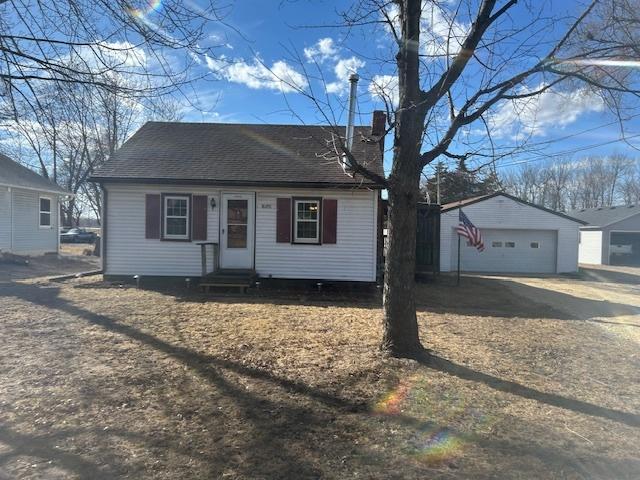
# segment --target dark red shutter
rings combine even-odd
[[[161,211],[161,196],[158,194],[147,194],[145,200],[145,210],[146,214],[145,229],[145,237],[148,239],[160,239]]]
[[[327,244],[335,244],[337,240],[337,199],[324,199],[322,207],[322,243]]]
[[[195,241],[203,241],[207,240],[207,222],[208,204],[207,206],[208,197],[203,195],[194,195],[192,198],[192,220],[193,224],[192,229],[192,239]]]
[[[277,224],[276,239],[277,243],[291,243],[291,198],[277,198],[277,218],[276,222]]]

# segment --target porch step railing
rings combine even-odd
[[[215,242],[199,242],[198,244],[201,248],[201,259],[202,277],[219,270],[219,244]],[[209,270],[209,263],[208,258],[213,258],[213,266],[212,270]],[[207,257],[209,253],[212,257]]]

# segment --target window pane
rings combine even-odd
[[[185,236],[187,233],[187,223],[186,218],[167,218],[166,223],[166,229],[167,227],[166,235],[180,235]]]
[[[248,214],[248,200],[228,200],[227,213],[228,220],[227,223],[230,224],[247,224]]]
[[[505,247],[508,248],[515,248],[515,242],[505,242]]]
[[[530,243],[531,248],[538,249],[539,247],[539,242],[531,242],[531,245]]]
[[[49,213],[40,213],[40,226],[51,226],[51,214]]]
[[[247,225],[228,225],[227,248],[247,248]]]
[[[298,221],[297,224],[297,235],[296,235],[298,239],[317,239],[317,222]]]
[[[187,199],[177,199],[167,198],[167,207],[166,216],[182,216],[186,217],[187,213]]]
[[[297,219],[304,220],[316,220],[318,217],[318,202],[297,202]]]
[[[40,198],[40,211],[49,212],[51,211],[51,203],[50,199],[44,198]]]
[[[494,248],[498,248],[502,247],[502,242],[498,241],[493,241],[492,243],[492,247]]]

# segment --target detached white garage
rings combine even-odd
[[[567,215],[534,205],[507,194],[501,192],[443,205],[441,213],[440,266],[442,272],[457,271],[458,245],[458,236],[456,232],[460,207],[473,224],[480,229],[485,247],[484,251],[480,252],[468,244],[465,238],[461,238],[461,271],[473,272],[518,273],[561,273],[576,272],[578,268],[579,227],[584,223]]]

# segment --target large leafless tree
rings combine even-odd
[[[423,352],[418,328],[414,290],[415,239],[417,202],[421,200],[420,181],[426,166],[441,159],[462,163],[488,163],[526,148],[531,136],[531,130],[513,136],[513,146],[493,141],[505,126],[499,115],[510,108],[517,115],[505,121],[517,124],[517,116],[535,110],[535,101],[545,95],[553,95],[561,103],[565,92],[580,100],[590,98],[611,111],[622,126],[639,95],[636,69],[630,67],[638,57],[638,4],[636,0],[594,0],[575,13],[560,17],[549,14],[550,3],[520,0],[462,0],[451,2],[432,0],[360,0],[343,14],[341,26],[346,27],[352,36],[357,29],[365,30],[368,39],[387,33],[392,37],[393,51],[390,57],[381,58],[378,50],[366,58],[383,69],[394,63],[393,81],[371,74],[367,80],[378,83],[380,94],[386,101],[390,132],[393,136],[391,171],[385,179],[380,178],[345,151],[355,173],[376,181],[388,191],[388,245],[385,268],[383,348],[396,356],[414,356]],[[329,109],[329,102],[307,89],[304,93],[321,109]],[[437,32],[433,24],[434,18],[438,19]],[[562,184],[565,178],[557,178],[555,183]]]
[[[214,48],[204,28],[207,23],[216,22],[223,25],[225,11],[212,0],[197,3],[169,0],[154,2],[142,0],[65,0],[50,2],[35,0],[0,0],[0,114],[0,118],[14,118],[18,113],[16,102],[28,102],[35,110],[42,108],[34,92],[40,83],[80,84],[113,92],[115,88],[129,96],[163,95],[184,88],[194,79],[192,65],[202,54],[214,55]],[[108,79],[113,75],[137,80],[133,82],[115,84]]]

